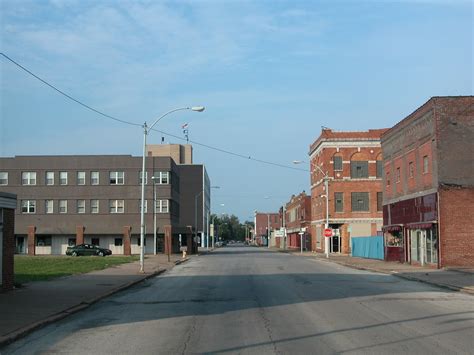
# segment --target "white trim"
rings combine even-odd
[[[309,153],[311,159],[321,151],[326,148],[358,148],[360,151],[360,148],[373,148],[373,147],[377,148],[381,147],[380,139],[373,138],[369,138],[366,140],[349,141],[351,138],[342,138],[341,137],[342,141],[337,141],[338,138],[331,138],[327,141],[323,141],[319,144],[315,150]]]

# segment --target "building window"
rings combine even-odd
[[[169,211],[169,201],[167,200],[157,200],[156,209],[156,213],[168,213]]]
[[[22,213],[27,214],[34,214],[36,211],[36,200],[22,200],[21,203],[21,209]]]
[[[92,214],[96,214],[99,213],[99,201],[100,200],[94,199],[90,201],[91,211]]]
[[[390,175],[388,171],[386,174],[386,183],[387,187],[389,187],[391,182],[390,181]]]
[[[0,172],[0,185],[8,185],[8,172]]]
[[[144,203],[144,213],[147,213],[147,200],[145,200]],[[138,209],[141,214],[141,200],[139,200],[139,204]]]
[[[59,200],[59,213],[63,214],[67,213],[67,200]]]
[[[169,184],[169,172],[155,172],[154,175],[154,179],[155,183],[160,184]]]
[[[351,195],[351,203],[352,211],[355,212],[360,211],[365,212],[369,211],[369,193],[367,192],[352,192]]]
[[[99,185],[99,172],[95,171],[92,171],[91,174],[90,178],[91,182],[91,185]]]
[[[68,238],[68,246],[75,246],[76,244],[76,238]]]
[[[378,178],[382,178],[383,174],[383,161],[379,160],[377,160],[376,163],[376,177]]]
[[[85,172],[77,172],[77,185],[85,185],[85,174],[86,176]]]
[[[343,161],[341,156],[334,156],[333,159],[333,167],[335,171],[339,171],[343,170]]]
[[[409,172],[409,177],[412,178],[414,177],[414,164],[413,162],[409,162],[408,168]]]
[[[424,156],[423,159],[423,172],[424,174],[428,173],[429,163],[428,156]]]
[[[341,192],[335,192],[334,194],[335,208],[335,212],[343,212],[343,193]]]
[[[117,246],[121,246],[123,245],[123,241],[122,238],[115,238],[114,241],[114,245]]]
[[[42,236],[38,235],[36,238],[36,246],[42,247],[43,246],[51,246],[52,244],[52,237],[50,236]]]
[[[396,183],[399,183],[400,181],[400,167],[397,167],[396,170]]]
[[[368,161],[351,161],[351,178],[368,178]]]
[[[36,185],[36,172],[22,172],[22,185]]]
[[[45,212],[46,214],[50,214],[54,213],[54,204],[53,200],[46,200],[45,203]]]
[[[124,172],[110,172],[109,176],[109,180],[111,185],[123,185],[124,183]]]
[[[382,206],[383,200],[383,196],[382,192],[377,192],[377,211],[380,212],[383,210],[383,204]]]
[[[139,183],[141,186],[142,182],[142,177],[143,173],[141,170],[139,173]],[[147,172],[145,172],[145,182],[143,183],[147,184]]]
[[[63,171],[64,172],[59,172],[59,184],[62,185],[67,185],[68,183],[68,173]]]
[[[84,214],[85,212],[85,200],[77,200],[77,213],[80,214]]]
[[[100,243],[99,238],[91,238],[91,244],[96,246],[100,246]]]
[[[46,185],[48,185],[49,186],[54,185],[54,172],[50,171],[46,172]]]
[[[109,200],[109,212],[112,213],[124,213],[124,200]]]

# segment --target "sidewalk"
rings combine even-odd
[[[434,269],[426,267],[414,266],[397,262],[388,262],[380,260],[360,258],[342,254],[330,254],[328,259],[321,253],[290,251],[285,251],[278,249],[273,249],[283,252],[287,252],[293,255],[311,258],[327,262],[331,262],[357,269],[373,271],[381,273],[391,274],[398,277],[410,280],[417,281],[441,287],[474,295],[474,269]]]
[[[157,275],[171,268],[177,263],[181,263],[181,255],[172,255],[169,263],[166,254],[147,255],[145,259],[145,273],[139,273],[139,261],[120,265],[106,269],[83,274],[68,276],[47,281],[31,282],[18,289],[4,293],[0,293],[0,348],[5,345],[19,338],[40,327],[58,320],[86,308],[92,304],[112,294],[136,284],[146,279]]]

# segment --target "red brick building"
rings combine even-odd
[[[419,264],[426,264],[434,267],[457,266],[474,266],[474,233],[472,229],[474,218],[474,96],[462,97],[433,97],[415,111],[386,132],[382,137],[382,148],[384,159],[384,187],[383,210],[386,259]]]
[[[278,230],[281,226],[281,219],[279,213],[267,213],[255,211],[255,218],[254,222],[255,227],[254,238],[254,243],[258,245],[268,245],[268,239],[270,236],[272,231]]]
[[[311,221],[312,250],[323,252],[325,247],[323,233],[326,222],[326,201],[328,201],[328,215],[329,227],[335,230],[335,234],[330,240],[330,252],[350,253],[350,237],[363,237],[374,236],[381,232],[382,222],[382,158],[380,142],[380,137],[387,129],[381,129],[356,132],[340,132],[329,129],[323,129],[320,135],[310,147],[311,201]],[[324,179],[326,174],[328,178],[328,193],[325,189]]]
[[[306,195],[305,190],[297,196],[293,195],[290,200],[285,206],[285,223],[287,238],[287,247],[290,249],[301,249],[301,240],[303,240],[303,249],[308,250],[312,250],[311,241],[310,224],[311,226],[311,196]],[[304,233],[301,238],[300,232]]]
[[[5,192],[0,192],[0,290],[6,291],[12,289],[14,284],[14,252],[15,248],[14,227],[14,223],[16,203],[16,196]]]

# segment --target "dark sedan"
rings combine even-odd
[[[82,244],[74,246],[68,247],[66,251],[66,255],[79,256],[92,256],[90,255],[102,256],[111,255],[112,251],[108,249],[99,247],[95,245],[87,244]]]

